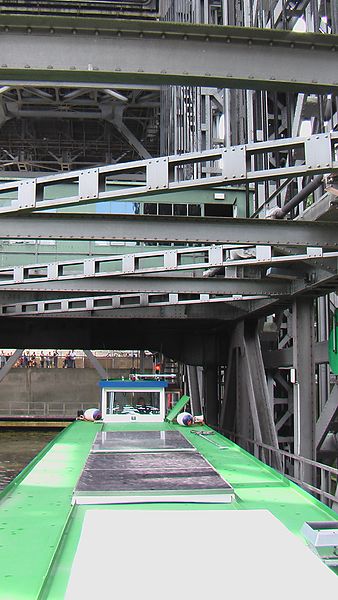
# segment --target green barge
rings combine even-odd
[[[94,599],[145,600],[230,598],[278,599],[286,596],[315,599],[338,592],[337,568],[334,561],[330,567],[309,546],[305,525],[316,533],[322,531],[333,538],[327,544],[334,558],[336,550],[337,514],[286,478],[204,424],[197,424],[187,427],[178,424],[174,417],[180,406],[180,402],[168,412],[168,397],[165,381],[101,381],[102,394],[101,419],[97,421],[76,420],[65,429],[5,488],[0,497],[0,600],[90,600]]]

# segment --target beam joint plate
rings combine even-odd
[[[98,169],[88,169],[79,173],[78,183],[79,181],[79,200],[83,200],[95,198],[98,198],[99,186],[99,173]]]
[[[151,160],[147,164],[147,190],[150,191],[155,190],[168,189],[169,185],[168,161],[168,157],[162,157]]]
[[[130,254],[125,256],[122,258],[122,272],[125,273],[135,273],[135,256],[134,254]]]
[[[29,208],[36,208],[36,178],[31,180],[26,180],[18,182],[18,194],[17,201],[12,202],[16,209],[20,208],[22,209]]]
[[[221,246],[211,246],[208,252],[209,256],[208,258],[210,267],[211,266],[217,266],[222,264],[223,262],[223,247]]]
[[[245,146],[235,146],[228,149],[223,149],[222,172],[224,180],[236,180],[241,179],[245,180],[246,176],[246,155]]]
[[[305,154],[305,161],[307,168],[312,170],[324,168],[331,168],[333,163],[332,158],[332,150],[331,145],[328,141],[330,136],[327,134],[321,134],[319,135],[314,135],[310,137],[305,140],[304,148]]]

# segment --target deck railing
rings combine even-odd
[[[85,410],[89,406],[83,403],[80,403],[73,407],[68,403],[64,402],[27,402],[9,401],[0,403],[0,417],[37,417],[49,418],[76,417],[77,415],[77,410]]]
[[[244,449],[266,464],[276,469],[276,464],[281,464],[281,469],[278,469],[281,473],[304,489],[309,492],[322,502],[338,512],[338,469],[268,445],[245,437],[241,435],[228,432],[222,432],[230,439],[239,445]],[[275,460],[279,456],[279,461]]]

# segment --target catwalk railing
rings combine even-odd
[[[279,456],[282,467],[282,474],[319,499],[325,504],[335,509],[334,506],[338,504],[338,490],[337,486],[338,476],[338,469],[274,447],[268,445],[245,437],[238,434],[227,432],[223,432],[227,437],[242,447],[251,454],[266,464],[275,468],[275,457]]]

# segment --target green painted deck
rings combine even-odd
[[[61,432],[0,495],[0,600],[61,600],[65,595],[71,567],[79,539],[84,516],[87,510],[133,510],[137,509],[150,510],[234,510],[267,509],[297,536],[301,536],[300,531],[304,521],[320,521],[337,520],[337,514],[292,483],[219,434],[213,434],[212,440],[228,448],[219,449],[205,438],[192,434],[193,429],[200,431],[210,429],[205,426],[186,428],[171,423],[107,424],[77,421]],[[72,492],[80,475],[96,433],[102,429],[106,431],[119,430],[180,430],[195,447],[234,488],[236,499],[232,504],[140,504],[93,506],[71,506]]]

